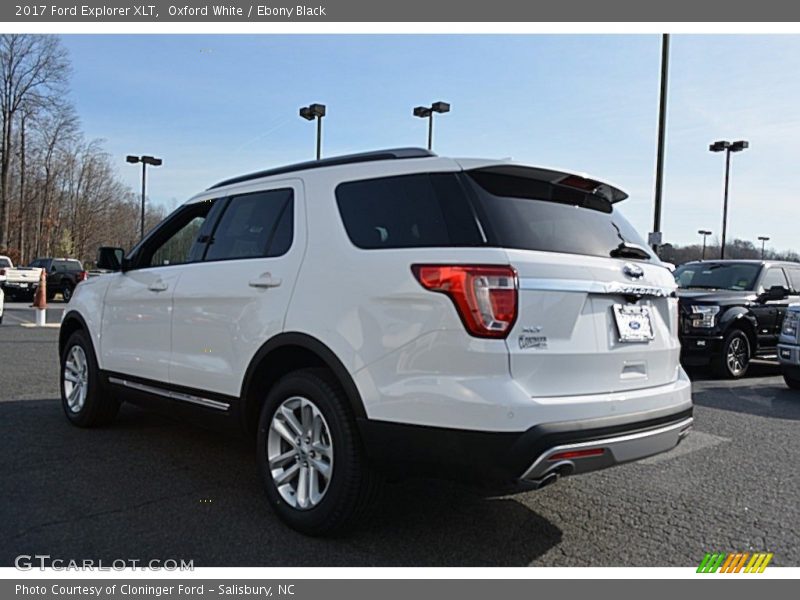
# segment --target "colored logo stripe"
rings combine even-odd
[[[763,573],[769,563],[772,559],[774,553],[755,553],[751,554],[746,552],[744,553],[706,553],[696,572],[701,573],[738,573],[742,571],[745,573]]]

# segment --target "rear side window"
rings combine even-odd
[[[645,241],[610,202],[596,195],[524,176],[526,168],[513,167],[514,174],[509,170],[502,172],[492,169],[477,170],[466,173],[477,195],[477,204],[491,244],[508,248],[608,257],[650,259],[652,254]]]
[[[231,199],[214,231],[205,256],[206,261],[280,256],[286,253],[291,246],[293,235],[293,191],[289,189],[281,189],[236,196]]]
[[[346,231],[353,244],[362,249],[426,247],[472,246],[485,244],[480,229],[461,183],[454,174],[415,174],[343,183],[336,188],[336,198]]]

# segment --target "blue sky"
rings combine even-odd
[[[631,194],[621,209],[643,234],[652,229],[652,217],[660,51],[660,35],[424,35],[216,35],[63,36],[73,63],[72,95],[88,138],[103,138],[125,181],[138,190],[140,170],[123,162],[127,153],[162,156],[165,166],[147,171],[150,200],[171,207],[218,180],[244,172],[312,158],[315,128],[297,115],[298,107],[315,101],[327,104],[322,154],[328,155],[386,147],[426,144],[426,123],[411,116],[413,106],[439,100],[450,101],[453,111],[435,121],[434,148],[440,155],[501,157],[584,172],[614,182]],[[748,139],[752,148],[733,157],[728,236],[755,240],[758,235],[771,235],[770,247],[800,249],[798,198],[794,177],[800,166],[800,35],[672,36],[663,229],[666,242],[696,242],[698,228],[720,232],[724,157],[706,150],[715,139]]]

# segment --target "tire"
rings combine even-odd
[[[800,373],[798,370],[794,370],[790,371],[784,368],[783,373],[783,377],[785,382],[788,387],[794,390],[800,390]]]
[[[63,300],[66,304],[69,302],[74,292],[74,288],[68,284],[65,284],[61,292]]]
[[[374,501],[378,487],[377,476],[365,455],[352,411],[344,392],[333,376],[326,369],[303,369],[286,375],[271,389],[261,410],[257,440],[257,460],[269,503],[282,521],[295,530],[311,536],[331,536],[344,533],[366,517],[368,508]],[[297,431],[316,430],[311,438],[296,436]],[[288,410],[295,418],[294,423],[285,416]],[[304,495],[301,489],[301,479],[306,481]],[[286,477],[285,482],[276,481],[282,474]],[[327,465],[328,481],[323,474]],[[314,499],[314,487],[318,495]],[[287,441],[294,436],[294,442]]]
[[[111,423],[119,410],[119,402],[108,396],[102,385],[96,360],[92,346],[85,331],[80,330],[72,333],[65,346],[61,358],[60,381],[62,407],[68,420],[74,425],[86,428],[102,426]],[[81,385],[82,389],[74,390]]]
[[[752,350],[749,338],[743,330],[735,328],[727,333],[724,337],[720,354],[713,359],[712,364],[713,370],[718,377],[729,379],[738,379],[744,377],[749,367],[750,361],[752,357]]]

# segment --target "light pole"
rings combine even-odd
[[[706,244],[706,238],[707,236],[712,234],[713,233],[709,230],[698,230],[698,234],[702,235],[703,237],[702,250],[702,255],[701,260],[705,260]]]
[[[427,146],[428,150],[432,150],[433,120],[433,114],[438,113],[442,114],[450,112],[450,103],[439,101],[433,103],[430,107],[418,106],[413,109],[413,115],[416,117],[428,119],[428,139]]]
[[[758,238],[762,243],[761,254],[761,258],[763,261],[765,254],[765,242],[770,240],[770,237],[764,236],[759,236]]]
[[[730,163],[730,156],[732,152],[739,152],[749,147],[749,141],[740,140],[735,142],[721,141],[716,141],[708,147],[711,152],[726,152],[724,187],[723,215],[720,259],[725,259],[726,234],[727,228],[728,198]]]
[[[145,231],[145,214],[146,192],[146,169],[147,165],[155,166],[161,166],[163,162],[162,159],[147,155],[138,156],[132,155],[128,155],[126,158],[126,162],[133,164],[140,163],[142,164],[142,178],[141,201],[140,235],[140,239],[143,239]]]
[[[321,157],[322,120],[322,119],[326,114],[326,105],[315,103],[299,109],[299,115],[308,121],[317,120],[316,147],[316,158],[318,161]]]
[[[653,233],[649,241],[655,252],[661,242],[661,222],[663,179],[665,145],[667,102],[669,59],[670,34],[662,34],[661,55],[660,95],[659,106],[657,148],[654,207],[654,218]]]

